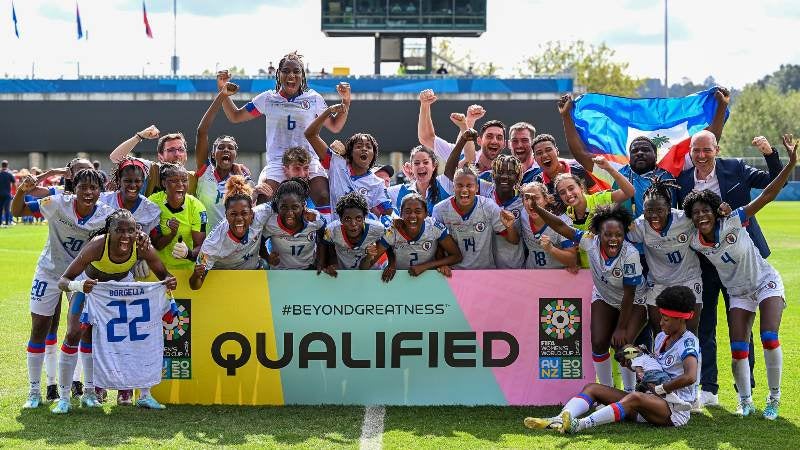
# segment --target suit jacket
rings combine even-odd
[[[748,204],[751,200],[751,188],[764,189],[774,179],[778,176],[783,166],[780,160],[778,151],[773,148],[773,153],[764,157],[768,167],[768,172],[755,168],[744,163],[740,158],[716,158],[715,168],[722,200],[728,203],[734,210]],[[767,258],[771,252],[755,217],[748,220],[747,230],[762,257]],[[678,193],[679,202],[681,206],[685,198],[694,188],[694,168],[684,170],[678,177],[677,181],[681,188]]]

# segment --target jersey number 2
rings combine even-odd
[[[119,317],[111,320],[106,324],[107,334],[107,338],[109,342],[122,342],[127,337],[124,335],[119,335],[115,334],[115,325],[128,325],[128,335],[131,341],[137,341],[146,339],[150,334],[138,334],[136,327],[138,323],[146,323],[150,321],[150,316],[149,299],[144,298],[133,301],[129,304],[120,300],[108,302],[107,306],[112,307],[117,307],[119,311]],[[141,306],[141,315],[132,319],[128,323],[128,306]]]

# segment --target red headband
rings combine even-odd
[[[694,318],[694,311],[686,312],[682,312],[663,308],[659,308],[660,314],[670,317],[684,319],[688,320]]]
[[[144,165],[141,161],[134,159],[130,159],[122,162],[119,166],[119,171],[121,171],[125,168],[129,166],[134,166],[139,168],[143,171],[142,172],[146,174],[145,166]]]

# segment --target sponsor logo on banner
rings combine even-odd
[[[573,379],[582,378],[583,374],[582,365],[582,339],[580,330],[582,323],[580,298],[539,298],[539,307],[540,324],[539,331],[539,368],[538,373],[540,379]]]
[[[175,299],[179,311],[174,317],[172,322],[164,325],[164,357],[162,371],[162,379],[192,379],[191,348],[191,301],[188,299]]]

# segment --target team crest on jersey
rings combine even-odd
[[[432,247],[432,242],[430,241],[424,241],[422,244],[422,249],[425,251],[429,251]]]
[[[675,359],[674,355],[668,355],[665,361],[665,365],[668,367],[672,365],[674,363]]]
[[[729,233],[729,234],[725,236],[725,241],[729,244],[735,244],[737,240],[737,236],[733,233]]]
[[[688,235],[685,233],[680,233],[677,237],[677,241],[682,244],[687,242],[688,240]]]
[[[486,228],[485,224],[482,222],[477,222],[474,227],[475,231],[479,232],[483,232]]]
[[[362,195],[366,197],[369,191],[368,190],[366,187],[362,187],[358,189],[358,192]]]
[[[313,242],[315,239],[316,234],[315,232],[310,232],[307,236],[307,240],[308,238],[309,242]]]
[[[512,209],[511,211],[514,216],[515,219],[519,219],[520,215],[521,214],[519,209]]]
[[[631,263],[632,264],[624,264],[624,272],[626,276],[633,276],[635,273],[635,265]]]
[[[299,104],[301,108],[305,110],[309,110],[311,106],[309,101],[307,100],[302,100]]]
[[[621,269],[617,267],[612,270],[612,276],[616,278],[618,278],[622,277],[622,271]]]
[[[771,290],[774,290],[777,286],[775,282],[773,281],[769,281],[767,284],[767,288]]]

